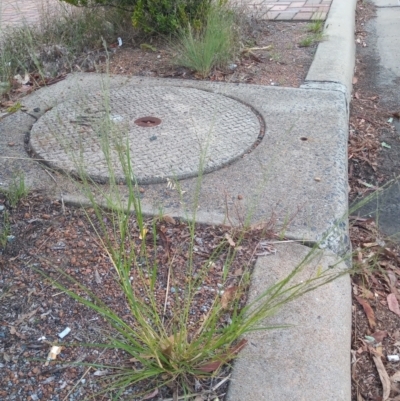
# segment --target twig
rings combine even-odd
[[[255,47],[245,48],[240,52],[245,53],[251,53],[252,51],[263,50],[268,50],[272,49],[272,45],[267,45],[269,46],[259,47]]]
[[[288,243],[301,242],[305,242],[305,240],[283,240],[281,241],[262,241],[264,245],[271,244],[275,244]]]
[[[223,379],[216,385],[213,387],[212,388],[213,391],[215,391],[223,384],[228,380],[230,379],[231,375],[230,373],[228,376],[227,376]]]
[[[211,390],[207,390],[199,393],[195,393],[186,395],[178,396],[177,398],[173,398],[163,399],[163,401],[175,401],[176,399],[181,400],[203,395],[210,394],[214,392],[228,380],[230,379],[231,375],[228,375],[228,376],[221,380],[218,384],[211,388]]]
[[[85,372],[82,376],[76,383],[65,397],[63,400],[64,401],[66,401],[69,396],[75,389],[81,381],[87,374],[92,368],[91,365]]]
[[[57,182],[50,172],[45,168],[44,170],[57,185]]]
[[[234,226],[229,216],[229,211],[228,200],[228,195],[225,189],[224,192],[224,196],[225,210],[225,215],[228,222],[232,227]]]
[[[66,293],[66,291],[62,291],[57,293],[52,295],[52,297],[53,297]]]
[[[62,191],[60,194],[61,198],[62,208],[63,215],[65,215],[65,206]]]
[[[162,323],[164,324],[164,319],[166,311],[168,297],[169,291],[170,281],[171,263],[169,263],[168,273],[167,280],[167,285],[165,299],[163,311]]]
[[[75,389],[81,381],[89,372],[92,368],[92,366],[89,366],[88,368],[81,377],[76,383],[66,396],[64,398],[62,401],[66,401],[69,396]],[[102,353],[96,358],[96,361],[103,355],[106,350],[105,348]]]

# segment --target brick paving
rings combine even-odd
[[[239,0],[240,4],[244,5],[249,8],[250,12],[254,13],[258,18],[272,20],[281,20],[279,21],[287,20],[300,21],[321,20],[325,20],[329,11],[331,4],[333,0],[304,0],[300,1],[296,0],[295,1],[285,0]]]
[[[10,26],[15,26],[24,22],[32,23],[36,23],[39,19],[40,11],[43,5],[43,0],[0,0],[0,27]]]
[[[0,0],[0,29],[9,26],[17,26],[24,23],[33,24],[38,23],[41,15],[42,11],[46,10],[48,12],[55,13],[62,8],[71,7],[68,3],[62,2],[59,0]]]
[[[325,20],[329,10],[332,0],[304,0],[300,1],[280,0],[230,0],[239,3],[248,7],[250,12],[262,19],[279,20],[307,21],[317,19]],[[59,5],[59,0],[0,0],[0,28],[9,25],[14,26],[24,22],[31,23],[36,23],[39,19],[41,9],[48,6],[53,7]]]

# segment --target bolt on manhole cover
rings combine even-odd
[[[147,117],[143,117],[138,119],[134,121],[134,123],[142,127],[153,127],[159,125],[161,122],[162,121],[158,118],[149,116]]]
[[[210,172],[230,163],[251,149],[263,131],[259,118],[249,106],[225,96],[191,88],[173,87],[144,87],[137,86],[110,91],[106,102],[104,94],[96,93],[61,103],[43,115],[33,126],[31,132],[31,147],[35,154],[54,168],[76,175],[82,170],[95,181],[108,182],[110,165],[118,181],[125,181],[124,173],[119,161],[121,152],[129,156],[135,178],[139,184],[162,182],[169,178],[182,179],[198,175],[201,162],[205,172]]]

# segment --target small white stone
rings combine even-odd
[[[70,333],[71,329],[68,327],[66,327],[62,332],[58,334],[59,338],[63,339],[64,337]]]

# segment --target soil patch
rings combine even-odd
[[[116,351],[81,347],[82,343],[107,343],[107,336],[114,333],[106,321],[93,311],[79,304],[40,275],[37,268],[79,292],[79,288],[64,280],[59,271],[64,271],[99,297],[126,321],[132,319],[118,283],[119,279],[101,242],[91,224],[96,218],[93,210],[83,210],[65,207],[61,202],[48,200],[39,193],[34,193],[20,203],[16,209],[10,207],[4,197],[0,197],[2,209],[0,231],[5,229],[3,216],[7,213],[10,235],[0,254],[0,356],[0,398],[14,400],[83,400],[97,392],[107,383],[95,379],[102,374],[105,379],[110,371],[105,368],[94,369],[75,364],[80,362],[139,369],[140,365],[129,360],[127,355]],[[197,271],[212,259],[212,264],[197,292],[190,313],[189,331],[196,331],[210,309],[214,299],[223,296],[223,291],[239,285],[244,274],[250,274],[258,252],[265,254],[273,251],[273,246],[259,241],[274,235],[267,227],[245,234],[224,282],[223,276],[227,261],[232,257],[233,245],[239,239],[234,231],[223,227],[197,226],[194,234],[193,271]],[[130,228],[138,256],[144,244],[151,261],[138,260],[134,263],[145,269],[157,262],[157,280],[154,288],[155,296],[166,326],[176,317],[176,303],[187,280],[187,270],[191,235],[187,224],[169,217],[158,218],[154,226],[150,220],[146,223],[149,228],[153,227],[154,235],[148,234],[143,243],[135,218],[131,215]],[[229,368],[224,368],[216,378],[193,383],[193,393],[204,393],[204,399],[224,399]],[[120,399],[141,400],[136,394],[145,391],[149,382],[127,388]],[[55,361],[43,365],[52,345],[62,342],[66,345]],[[173,389],[160,386],[157,399],[170,399]],[[105,213],[102,221],[112,230],[113,217]],[[58,336],[68,326],[72,331],[61,341]],[[228,312],[221,323],[229,324]],[[216,257],[214,250],[225,244]],[[222,380],[225,384],[213,390]],[[110,399],[106,397],[98,396],[96,400]],[[137,279],[132,268],[132,281]],[[144,297],[139,291],[136,296]],[[243,295],[242,306],[246,299]]]
[[[307,36],[307,23],[275,22],[262,21],[258,22],[254,21],[243,39],[243,45],[244,49],[238,59],[233,61],[225,70],[214,69],[208,79],[215,81],[238,83],[248,83],[264,85],[298,87],[303,83],[312,61],[316,48],[316,44],[303,48],[299,44],[303,38]],[[125,46],[116,50],[110,61],[109,71],[114,74],[136,75],[150,77],[171,77],[183,79],[201,79],[196,73],[173,64],[174,51],[166,44],[162,42],[150,43],[151,50],[143,46]],[[103,72],[106,68],[104,62],[101,68]]]

